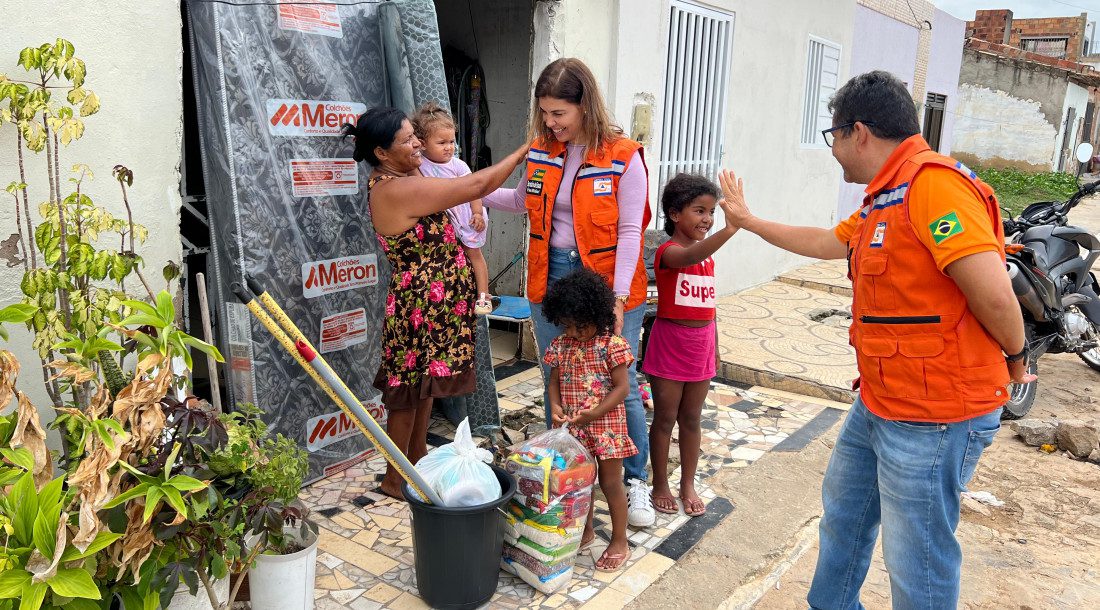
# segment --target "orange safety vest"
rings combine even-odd
[[[940,272],[931,253],[919,239],[908,215],[908,189],[924,167],[941,166],[961,172],[974,188],[974,194],[984,202],[1004,259],[1003,232],[999,208],[993,190],[961,163],[934,152],[923,141],[902,143],[915,151],[897,166],[883,189],[867,196],[848,246],[849,276],[853,283],[853,322],[850,328],[850,344],[856,349],[861,397],[868,408],[881,417],[893,420],[949,423],[968,419],[994,410],[1007,402],[1010,376],[1000,347],[969,309],[964,295],[951,278]]]
[[[613,286],[618,239],[619,208],[617,199],[619,181],[636,151],[642,156],[642,145],[625,137],[605,144],[599,151],[587,151],[572,185],[573,218],[577,247],[583,266],[602,275],[609,284]],[[548,281],[548,254],[554,204],[562,181],[566,150],[566,145],[556,141],[545,143],[541,139],[535,141],[527,156],[526,173],[526,206],[529,219],[530,236],[527,254],[528,268],[527,299],[539,304],[545,295]],[[638,260],[625,309],[633,308],[645,302],[648,280],[639,242]],[[650,221],[651,213],[647,192],[642,224],[643,233]]]

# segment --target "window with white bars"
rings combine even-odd
[[[1067,56],[1068,38],[1064,37],[1048,37],[1044,38],[1026,38],[1021,40],[1021,46],[1024,50],[1059,59],[1065,59]]]
[[[841,49],[839,45],[823,39],[811,36],[809,42],[801,139],[803,145],[814,147],[825,147],[825,143],[820,131],[831,127],[831,114],[828,109],[828,102],[839,87],[839,80]]]
[[[679,0],[674,0],[671,4],[658,183],[659,190],[675,175],[682,172],[700,174],[715,180],[721,164],[733,30],[733,15]]]

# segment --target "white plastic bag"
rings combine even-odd
[[[500,483],[490,465],[493,459],[491,452],[476,446],[472,438],[467,417],[457,428],[454,442],[442,446],[430,452],[415,464],[416,469],[439,496],[445,506],[475,506],[499,499],[502,494]]]

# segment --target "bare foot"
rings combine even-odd
[[[659,491],[655,489],[651,494],[654,507],[656,511],[667,514],[676,514],[680,511],[672,494],[670,490],[666,489]]]
[[[681,499],[683,503],[685,514],[691,517],[696,517],[705,514],[706,508],[704,503],[701,498],[697,495],[693,489],[688,490],[681,490]]]
[[[595,534],[593,530],[585,530],[582,534],[581,540],[577,551],[582,551],[586,549],[595,542]]]
[[[388,479],[383,479],[382,483],[373,491],[399,500],[404,500],[400,482],[394,483]]]
[[[630,557],[630,552],[629,543],[625,540],[619,541],[612,541],[604,552],[594,565],[596,569],[603,572],[614,572],[620,570]]]

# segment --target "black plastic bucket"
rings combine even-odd
[[[496,591],[503,547],[504,513],[499,509],[509,501],[516,491],[516,483],[510,474],[496,465],[492,466],[503,491],[501,498],[489,503],[468,507],[445,507],[426,504],[403,486],[404,495],[410,506],[411,514],[416,581],[421,598],[433,608],[462,610],[476,608],[488,602]]]

